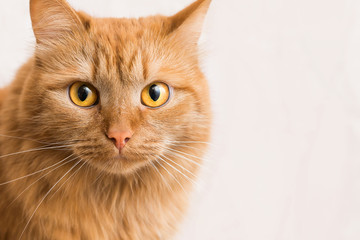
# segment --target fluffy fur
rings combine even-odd
[[[209,139],[211,118],[207,82],[199,67],[197,43],[210,0],[199,0],[172,17],[156,16],[137,19],[104,19],[91,17],[84,13],[75,11],[63,0],[30,0],[30,9],[34,33],[37,41],[34,56],[19,70],[15,79],[9,87],[0,90],[0,184],[0,239],[52,240],[77,239],[117,239],[170,239],[186,209],[188,195],[201,162],[201,158]],[[140,94],[143,88],[155,80],[165,82],[173,88],[172,97],[166,106],[154,110],[141,105]],[[69,85],[77,80],[90,83],[99,91],[100,103],[92,108],[80,108],[71,103],[67,91]],[[133,135],[120,154],[107,136],[108,129],[114,126],[133,131]]]

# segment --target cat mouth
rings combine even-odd
[[[111,158],[111,160],[120,161],[128,161],[128,159],[122,154],[118,154],[118,155]]]

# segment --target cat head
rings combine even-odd
[[[207,82],[199,67],[198,58],[198,43],[204,18],[211,0],[199,0],[171,17],[155,16],[137,19],[94,18],[82,12],[74,11],[65,0],[30,0],[30,7],[32,24],[36,40],[36,46],[32,73],[25,83],[21,104],[28,117],[33,120],[26,122],[32,126],[34,138],[71,143],[71,151],[94,167],[115,174],[128,174],[175,150],[177,145],[189,147],[199,142],[209,141],[210,105]]]

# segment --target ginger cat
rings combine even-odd
[[[198,0],[180,12],[170,17],[157,16],[135,19],[94,18],[82,12],[77,12],[64,0],[30,0],[30,10],[33,29],[36,39],[36,47],[33,57],[20,69],[11,85],[0,91],[0,239],[47,240],[129,240],[171,239],[186,210],[189,192],[194,182],[209,140],[211,120],[210,102],[207,82],[199,67],[198,58],[198,41],[210,0]]]

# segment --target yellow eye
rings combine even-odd
[[[170,91],[169,86],[164,83],[157,82],[151,84],[144,88],[141,94],[142,105],[143,104],[149,107],[154,108],[159,107],[165,104],[168,100],[170,96]]]
[[[98,97],[96,89],[91,85],[87,83],[81,82],[76,82],[70,86],[69,91],[69,96],[73,103],[81,107],[90,107],[97,104],[98,100]]]

